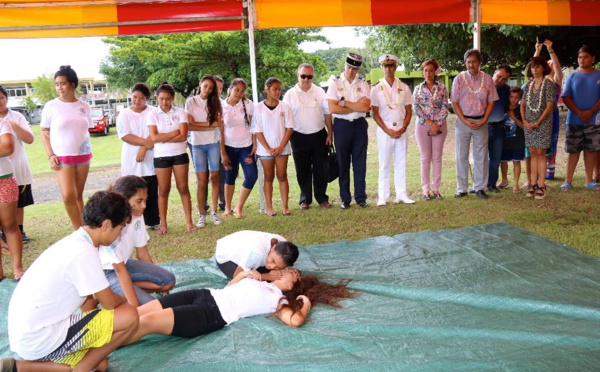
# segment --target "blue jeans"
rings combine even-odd
[[[195,172],[206,172],[207,166],[207,162],[209,171],[214,172],[219,171],[220,157],[220,145],[218,141],[217,143],[202,145],[191,145],[192,159],[194,166]]]
[[[247,189],[251,190],[254,186],[257,180],[258,174],[256,161],[252,157],[252,163],[248,164],[245,161],[249,156],[252,150],[252,145],[248,146],[249,147],[238,148],[227,146],[225,148],[230,161],[231,169],[229,170],[225,170],[225,184],[230,185],[234,185],[239,172],[239,166],[241,165],[244,175],[244,180],[242,186]]]
[[[151,282],[157,285],[162,286],[168,285],[174,283],[176,279],[173,273],[157,265],[149,263],[144,261],[132,259],[128,259],[125,266],[130,275],[133,282],[144,281]],[[104,270],[105,275],[110,285],[112,291],[123,296],[124,293],[115,271],[113,270]],[[140,303],[141,305],[156,299],[144,290],[134,284],[134,289]]]
[[[505,134],[504,121],[494,123],[489,123],[489,140],[488,144],[489,156],[489,172],[487,186],[489,188],[495,188],[497,184],[499,176],[499,167],[501,160]]]

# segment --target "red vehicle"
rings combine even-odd
[[[91,133],[101,133],[106,136],[109,132],[109,125],[108,116],[104,109],[100,107],[91,107],[91,114],[94,127],[87,129]]]

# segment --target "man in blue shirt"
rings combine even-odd
[[[506,64],[502,64],[497,68],[492,77],[499,99],[495,101],[493,110],[489,118],[488,124],[489,128],[489,141],[488,145],[489,157],[489,172],[487,186],[488,190],[497,193],[501,191],[497,188],[497,183],[499,176],[499,168],[505,136],[504,123],[505,114],[508,103],[510,88],[506,83],[509,79],[512,73],[511,67]]]

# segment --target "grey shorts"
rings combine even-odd
[[[574,125],[566,125],[566,136],[565,149],[567,153],[578,153],[584,150],[591,151],[600,151],[600,125],[590,124],[578,125]]]

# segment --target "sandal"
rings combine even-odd
[[[597,191],[600,190],[600,184],[593,182],[592,182],[588,184],[584,184],[584,188],[588,188],[588,189]]]
[[[291,214],[291,211],[287,210],[289,211],[284,211],[281,213],[285,216],[291,216],[292,212]]]
[[[537,200],[541,200],[545,198],[546,194],[546,187],[540,187],[536,189],[534,197]]]
[[[521,194],[522,192],[522,190],[518,189],[513,189],[513,194]]]
[[[507,182],[505,183],[501,183],[497,185],[497,188],[503,189],[509,186],[509,183]]]
[[[537,189],[538,189],[538,184],[531,186],[527,192],[525,196],[529,198],[534,197],[535,194]]]
[[[573,188],[573,187],[570,182],[565,182],[560,186],[560,190],[564,192],[565,192]]]
[[[422,197],[424,201],[429,201],[431,198],[432,197],[428,194],[423,194]]]
[[[26,273],[22,272],[18,274],[15,274],[15,278],[14,276],[13,282],[19,282],[24,275]]]
[[[441,200],[443,199],[440,193],[434,193],[433,196],[434,199],[437,200]]]

